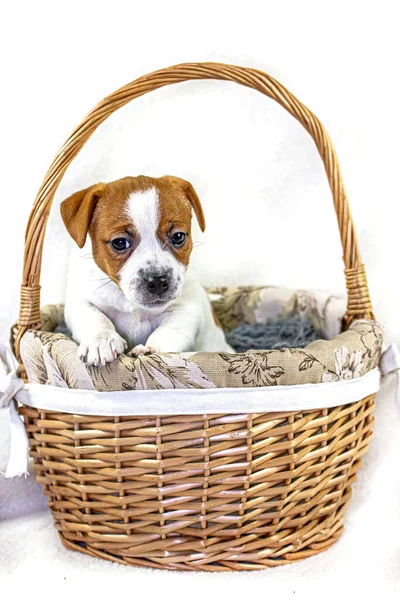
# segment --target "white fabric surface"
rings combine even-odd
[[[383,375],[391,373],[395,373],[397,379],[395,395],[395,400],[399,415],[400,415],[400,351],[396,344],[391,344],[387,350],[382,354],[381,358],[380,367],[382,371]]]

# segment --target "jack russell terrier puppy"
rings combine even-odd
[[[61,214],[67,230],[78,246],[71,254],[65,306],[65,319],[75,341],[79,343],[79,357],[89,365],[104,365],[111,362],[130,347],[130,355],[169,352],[200,351],[233,351],[225,340],[222,330],[216,323],[207,294],[188,268],[192,248],[191,223],[193,209],[202,232],[205,228],[204,215],[198,196],[190,183],[176,177],[166,176],[159,178],[140,176],[124,178],[107,184],[99,183],[72,195],[61,204]]]

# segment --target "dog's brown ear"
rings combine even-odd
[[[60,209],[62,218],[66,228],[71,236],[80,248],[84,247],[91,219],[97,202],[104,192],[106,188],[106,183],[99,183],[78,192],[77,192],[62,202]]]
[[[162,179],[166,180],[171,183],[180,187],[188,199],[194,211],[199,225],[202,232],[204,232],[206,226],[205,219],[202,207],[198,196],[190,182],[177,177],[171,176],[163,176]]]

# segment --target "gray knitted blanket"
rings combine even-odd
[[[245,352],[251,349],[256,350],[288,348],[296,347],[301,348],[314,341],[323,338],[322,334],[314,329],[310,320],[304,317],[299,316],[295,316],[284,319],[280,319],[262,324],[240,324],[226,334],[226,338],[229,344],[238,352]]]

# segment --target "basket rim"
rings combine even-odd
[[[36,383],[26,384],[16,396],[19,403],[41,410],[88,416],[104,416],[109,417],[138,416],[226,414],[283,413],[318,410],[340,406],[357,402],[377,392],[380,387],[381,375],[380,368],[376,367],[364,375],[353,379],[319,383],[309,383],[245,388],[167,389],[108,391],[102,391],[83,389],[74,389]]]

